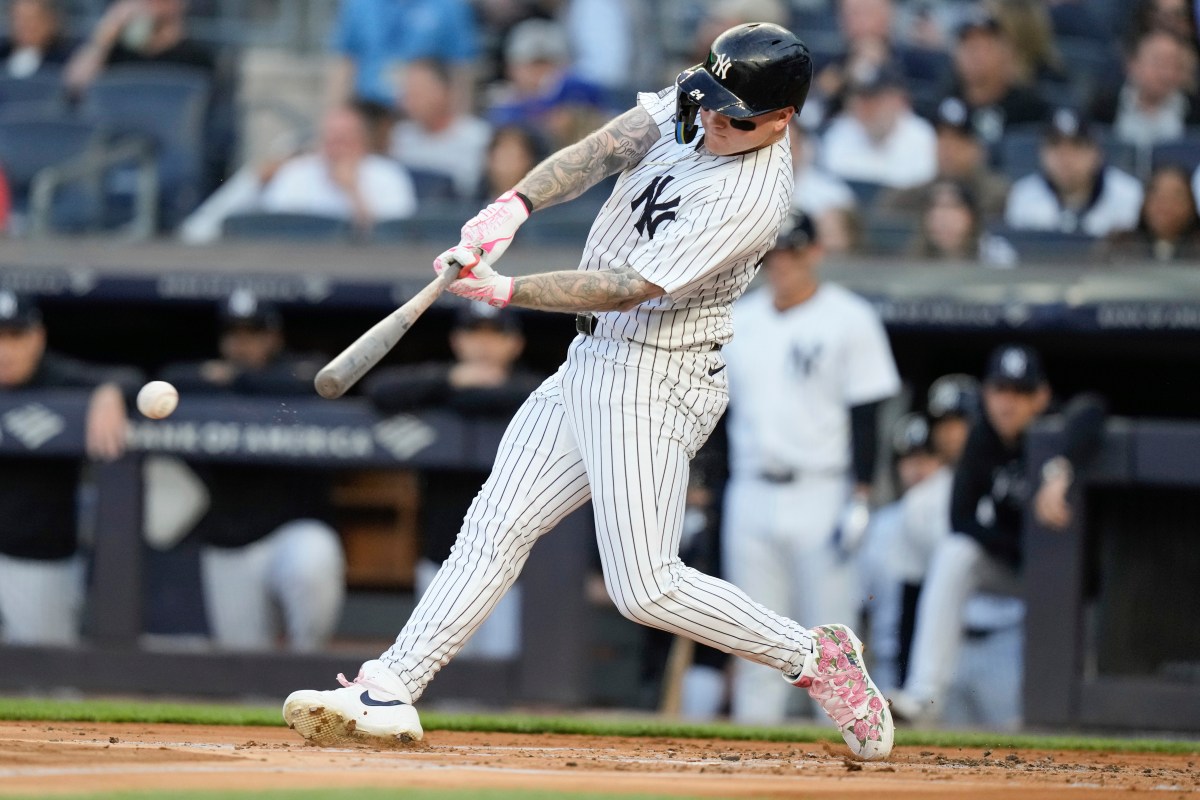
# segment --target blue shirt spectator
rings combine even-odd
[[[343,58],[341,98],[367,100],[391,106],[396,103],[397,89],[389,73],[395,62],[404,63],[420,58],[437,58],[461,67],[474,61],[479,53],[477,25],[471,6],[464,0],[343,0],[333,35],[332,49]]]
[[[505,51],[506,83],[493,88],[486,119],[495,127],[510,125],[525,125],[533,127],[549,138],[554,146],[565,146],[578,140],[587,130],[594,129],[610,111],[606,108],[604,92],[600,87],[582,78],[572,67],[566,31],[557,23],[549,20],[529,19],[518,24],[510,34]]]

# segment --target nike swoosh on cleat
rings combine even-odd
[[[360,700],[364,705],[376,707],[381,707],[396,706],[404,704],[403,701],[398,700],[386,701],[379,701],[371,698],[368,692],[364,691],[360,696]]]
[[[714,376],[719,373],[726,368],[727,365],[723,365],[709,370],[708,373],[709,377]]]

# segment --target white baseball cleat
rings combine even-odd
[[[800,673],[784,676],[790,683],[806,689],[838,727],[853,754],[862,760],[882,760],[890,754],[894,739],[894,724],[887,701],[866,672],[862,654],[863,644],[847,626],[839,624],[830,624],[809,629],[815,644],[814,652],[807,657]]]
[[[410,694],[399,678],[378,659],[364,663],[355,681],[348,681],[342,673],[337,676],[343,688],[331,690],[300,690],[289,694],[283,706],[283,716],[288,725],[308,741],[321,746],[338,746],[350,744],[366,744],[379,747],[394,747],[422,739],[423,731]]]

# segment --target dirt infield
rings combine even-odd
[[[1131,791],[1146,791],[1163,798],[1200,798],[1200,756],[1070,752],[899,748],[890,763],[861,765],[843,758],[841,749],[822,745],[673,739],[431,732],[422,744],[398,752],[310,747],[285,728],[123,724],[0,722],[0,794],[51,794],[153,789],[254,790],[335,787],[494,788],[726,797],[787,798],[1020,798],[1027,800],[1128,796]]]

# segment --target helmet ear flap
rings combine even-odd
[[[684,91],[679,90],[677,96],[677,102],[675,120],[675,138],[678,144],[690,144],[694,139],[698,130],[696,119],[700,108],[700,104],[687,95]]]

